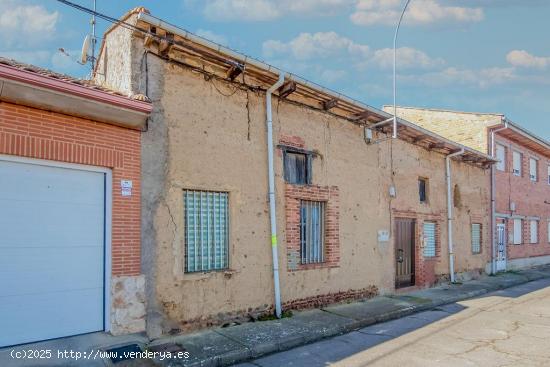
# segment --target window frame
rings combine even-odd
[[[283,157],[283,178],[285,182],[290,184],[297,185],[312,185],[312,162],[314,153],[306,150],[285,146],[278,146],[282,149]],[[305,159],[305,170],[304,174],[305,178],[305,183],[295,182],[290,182],[289,178],[287,174],[287,154],[304,155]]]
[[[532,244],[538,244],[539,240],[539,221],[535,219],[530,219],[529,222],[529,243]],[[534,229],[533,227],[534,224]]]
[[[423,244],[422,255],[423,257],[428,259],[432,259],[436,258],[438,254],[437,247],[438,243],[437,238],[438,225],[436,221],[431,221],[427,220],[422,223],[422,232]],[[432,256],[431,251],[427,254],[427,247],[428,249],[427,242],[426,229],[426,225],[433,225],[433,254]]]
[[[513,175],[518,177],[522,177],[523,172],[522,168],[523,160],[523,153],[519,151],[515,150],[513,150],[512,155],[512,173]],[[515,155],[519,156],[519,166],[517,170],[515,162],[516,164]]]
[[[482,253],[482,229],[483,227],[481,223],[471,223],[471,232],[470,230],[471,238],[471,247],[472,253],[477,255]],[[477,247],[478,245],[478,250],[476,251],[474,247],[474,226],[478,226],[479,227],[478,234],[478,242]]]
[[[529,160],[529,177],[532,182],[537,182],[538,180],[538,159],[534,157],[530,157]],[[532,165],[534,162],[534,168]],[[533,167],[534,169],[534,174],[533,171]]]
[[[424,177],[418,177],[418,189],[419,201],[421,204],[425,204],[429,203],[429,179]],[[422,200],[421,185],[422,182],[424,185],[424,200]]]
[[[183,235],[184,251],[184,274],[210,273],[212,272],[227,271],[230,267],[230,193],[227,191],[221,191],[194,189],[183,189],[183,211],[184,231]],[[223,238],[223,246],[220,251],[220,266],[216,266],[216,235],[215,214],[216,202],[212,201],[212,214],[206,212],[207,222],[207,246],[209,245],[208,241],[211,241],[210,232],[212,229],[213,247],[209,249],[213,251],[212,260],[209,252],[207,256],[207,266],[203,267],[204,262],[202,254],[196,262],[191,270],[189,261],[190,251],[189,240],[190,236],[189,229],[189,222],[187,203],[189,202],[186,195],[193,194],[193,205],[196,205],[197,201],[196,195],[199,194],[200,205],[203,205],[202,195],[206,193],[206,198],[207,212],[210,208],[210,204],[208,195],[211,194],[214,201],[217,194],[218,196],[218,210],[224,197],[223,204],[224,211],[219,214],[217,219],[223,224],[223,236],[220,228],[219,236]],[[203,239],[203,231],[201,222],[203,219],[202,209],[194,207],[193,222],[195,237],[194,243],[197,241],[197,232],[200,237],[200,242],[194,244],[196,252],[204,248]],[[214,220],[210,222],[213,214]],[[199,219],[199,223],[197,225],[197,219]],[[196,253],[193,257],[197,258]]]
[[[547,166],[547,184],[550,185],[550,162]]]
[[[506,146],[502,145],[503,144],[496,143],[495,151],[496,157],[499,160],[496,165],[497,170],[502,171],[506,171],[506,160],[507,162],[506,155],[506,150],[507,152]],[[499,148],[501,148],[502,154],[502,159],[500,159],[499,155]]]
[[[300,245],[300,264],[303,265],[322,264],[326,262],[326,212],[327,202],[323,201],[300,199],[300,235],[299,239]],[[318,209],[317,220],[318,222],[316,227],[313,219],[306,216],[305,220],[303,216],[304,210],[307,212],[308,208],[311,214],[313,209]],[[312,236],[318,239],[318,242],[308,244],[308,242]],[[305,228],[305,233],[308,234],[308,226],[309,228],[309,233],[313,235],[304,239],[304,226]],[[314,228],[320,232],[314,234],[313,233]],[[318,248],[313,246],[318,245]]]
[[[513,245],[522,245],[523,241],[523,232],[522,234],[523,228],[523,219],[519,218],[514,218],[512,219],[513,231],[513,242],[512,240]],[[519,223],[519,231],[518,233],[516,226],[517,228],[516,223]],[[515,240],[519,237],[519,242]]]

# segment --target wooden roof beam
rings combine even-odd
[[[327,101],[323,101],[322,104],[322,106],[323,110],[327,111],[337,106],[338,102],[338,100],[334,98],[332,99]]]
[[[231,80],[232,81],[244,71],[244,67],[242,64],[234,63],[227,71],[226,75],[227,79]]]
[[[283,99],[287,97],[291,94],[296,91],[296,83],[293,81],[286,81],[279,89],[279,98]]]

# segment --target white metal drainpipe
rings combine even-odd
[[[268,154],[268,170],[269,192],[270,216],[271,237],[272,255],[273,269],[274,287],[275,305],[276,317],[281,318],[282,313],[281,306],[281,302],[279,276],[278,251],[277,249],[278,241],[277,243],[276,212],[274,171],[273,154],[274,150],[273,143],[272,105],[272,93],[283,85],[285,78],[284,74],[281,73],[277,82],[268,89],[266,93],[266,116],[267,132]]]
[[[460,155],[464,154],[464,149],[460,149],[462,150],[450,154],[445,157],[446,169],[447,193],[447,222],[449,258],[449,267],[450,273],[451,283],[455,283],[454,261],[453,238],[452,230],[453,230],[452,220],[453,220],[452,206],[453,206],[452,200],[451,181],[451,177],[450,158]]]
[[[494,163],[491,166],[491,232],[492,236],[491,247],[491,274],[496,274],[497,270],[496,268],[497,252],[496,225],[496,189],[495,170],[496,168]],[[491,131],[491,157],[496,159],[495,133],[504,130],[508,128],[508,124],[505,117],[503,118],[504,126],[500,128]]]

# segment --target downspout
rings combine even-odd
[[[452,209],[453,205],[452,201],[451,180],[451,176],[450,159],[456,156],[461,155],[465,152],[463,148],[456,152],[447,155],[445,159],[446,167],[447,194],[447,225],[448,239],[449,261],[449,267],[451,284],[455,282],[454,261],[453,238],[453,224],[452,226],[453,216]]]
[[[272,112],[272,101],[271,97],[273,92],[279,88],[284,82],[285,77],[284,73],[281,73],[277,82],[266,91],[266,115],[267,133],[268,155],[268,169],[269,193],[270,215],[271,241],[273,269],[274,291],[276,317],[281,318],[282,313],[281,306],[281,302],[279,276],[278,251],[277,248],[278,244],[277,240],[276,215],[275,188],[273,154],[273,135]]]
[[[492,235],[491,248],[491,274],[497,274],[496,263],[497,250],[496,227],[496,177],[495,179],[496,169],[495,164],[491,164],[491,231]],[[508,128],[508,123],[505,117],[503,119],[504,126],[500,128],[491,131],[491,157],[496,159],[495,134],[497,132],[504,130]]]

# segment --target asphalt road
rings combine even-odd
[[[455,304],[445,306],[433,311],[429,311],[365,328],[354,332],[262,358],[237,366],[241,367],[328,366],[348,367],[363,366],[397,366],[401,367],[462,366],[504,367],[509,366],[550,366],[550,278],[528,283]]]

